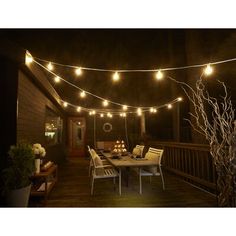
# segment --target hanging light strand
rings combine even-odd
[[[72,83],[58,75],[54,72],[50,70],[46,67],[40,63],[34,60],[36,64],[37,64],[41,67],[43,68],[56,77],[59,77],[60,79],[61,80],[68,84],[77,89],[83,93],[88,94],[101,100],[103,101],[107,100],[105,98],[101,97],[90,92],[85,90],[78,86]],[[139,108],[138,106],[126,105],[116,102],[109,100],[109,103],[123,107],[128,108],[137,108],[135,109]],[[151,107],[144,106],[140,106],[141,109],[146,109]]]
[[[80,68],[83,70],[92,71],[108,72],[112,72],[116,71],[120,73],[139,72],[156,72],[160,69],[121,69],[117,70],[113,69],[93,68],[89,67],[79,67]],[[193,68],[204,67],[208,65],[209,63],[206,63],[202,64],[195,64],[186,66],[174,67],[163,68],[159,71],[166,71],[179,70]],[[53,65],[57,65],[59,66],[72,68],[77,69],[78,67],[73,65],[63,64],[46,60],[36,57],[34,57],[34,62],[35,60],[36,59],[43,62],[50,63],[50,61]],[[236,61],[236,58],[230,58],[232,59],[227,59],[219,61],[211,62],[210,64],[213,65],[221,64],[230,62],[235,61]]]

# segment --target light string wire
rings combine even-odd
[[[111,101],[105,98],[101,97],[86,90],[85,90],[78,86],[70,82],[57,74],[52,71],[51,72],[48,68],[37,61],[33,59],[34,62],[41,67],[56,77],[59,77],[60,79],[61,80],[75,88],[81,91],[82,92],[84,91],[85,93],[97,98],[103,101],[107,100],[109,103],[120,106],[127,106],[127,108],[133,108],[138,109],[136,108],[144,109],[148,109],[153,106],[135,106],[122,104],[117,102]],[[176,97],[175,101],[177,99]],[[154,105],[153,107],[155,107]]]
[[[80,68],[83,70],[91,71],[106,72],[117,72],[121,73],[138,72],[156,72],[159,70],[164,71],[179,70],[191,68],[197,68],[207,66],[208,64],[213,65],[221,64],[230,62],[235,61],[236,61],[236,58],[232,58],[219,61],[212,62],[208,63],[200,64],[195,64],[187,66],[173,67],[166,68],[160,69],[162,68],[156,69],[110,69],[98,68],[84,67],[72,65],[64,64],[50,61],[36,57],[33,57],[36,59],[40,61],[41,61],[64,67],[75,68],[73,69]]]
[[[76,108],[80,107],[82,111],[83,110],[88,112],[95,111],[96,111],[97,114],[101,114],[108,113],[108,112],[112,114],[117,115],[121,113],[132,114],[138,113],[135,111],[125,111],[121,110],[119,111],[111,109],[98,109],[88,108],[81,106],[76,105],[68,102],[62,99],[59,100],[63,103],[66,103],[70,106]],[[171,104],[172,105],[178,102],[181,102],[177,99],[179,98],[177,98],[167,103],[163,104],[158,106],[152,107],[155,108],[158,110],[164,107],[166,107]],[[149,112],[151,110],[147,109],[145,109],[141,111],[143,112],[141,113],[145,112]]]

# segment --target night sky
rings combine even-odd
[[[13,41],[21,47],[30,51],[33,56],[58,63],[89,67],[112,69],[154,69],[203,63],[235,57],[236,53],[235,45],[236,41],[236,30],[215,30],[161,29],[14,29],[8,30],[0,30],[0,35]],[[157,106],[184,95],[183,91],[169,80],[155,81],[153,73],[129,73],[121,74],[121,80],[115,84],[112,80],[112,74],[105,72],[98,72],[84,71],[82,76],[76,77],[73,70],[61,67],[56,67],[55,72],[64,78],[84,89],[104,98],[120,103],[137,106]],[[94,108],[102,108],[101,101],[90,97],[81,100],[79,96],[79,91],[64,83],[54,84],[53,80],[53,76],[49,75],[49,79],[63,99],[76,105]],[[217,66],[213,79],[221,79],[227,84],[232,95],[232,99],[235,100],[236,89],[235,62]],[[188,71],[177,71],[167,73],[178,80],[186,80],[189,76]],[[212,91],[217,91],[214,80],[208,82]],[[201,71],[195,69],[193,79],[198,77]],[[163,122],[169,117],[163,116],[162,120]],[[187,112],[185,109],[182,116],[186,116]],[[181,105],[187,107],[187,101]]]

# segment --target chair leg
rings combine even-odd
[[[139,168],[139,180],[140,186],[140,190],[139,191],[141,195],[142,193],[142,183],[141,172],[141,168]]]
[[[161,167],[159,167],[161,177],[162,181],[163,189],[164,191],[165,189],[164,179]]]
[[[93,195],[94,185],[94,177],[92,177],[92,181],[91,190],[91,195]]]
[[[119,170],[119,195],[121,195],[121,178],[122,175],[121,171],[121,167]]]

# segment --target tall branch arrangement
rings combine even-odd
[[[234,140],[236,133],[236,129],[233,128],[234,116],[234,111],[232,103],[225,84],[223,82],[217,81],[224,91],[224,95],[218,99],[210,95],[201,76],[196,82],[194,88],[184,82],[180,82],[170,77],[169,78],[177,83],[181,84],[182,88],[193,106],[193,111],[189,113],[192,119],[187,119],[194,130],[205,136],[208,141],[210,146],[210,150],[217,173],[217,182],[218,204],[220,206],[235,206],[235,197],[236,155],[236,139]]]

